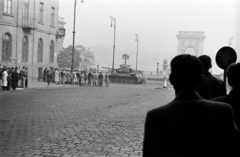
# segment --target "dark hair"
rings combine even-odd
[[[170,64],[171,68],[171,75],[170,73],[171,80],[170,78],[171,83],[175,83],[190,86],[197,85],[199,84],[198,80],[202,78],[203,71],[203,67],[201,62],[197,57],[187,54],[181,54],[183,55],[179,55],[173,58]]]
[[[211,58],[207,55],[202,55],[198,57],[202,63],[203,65],[204,70],[207,71],[212,67],[211,60]]]
[[[230,64],[227,70],[227,74],[226,74],[227,76],[229,85],[233,88],[240,88],[240,84],[239,79],[240,81],[240,62],[236,63],[234,63]]]

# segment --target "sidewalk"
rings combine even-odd
[[[57,85],[51,82],[49,87],[47,84],[47,82],[37,81],[29,81],[28,83],[28,87],[29,89],[40,88],[45,88],[60,87],[69,87],[73,85],[65,84],[59,84]],[[20,90],[23,88],[18,88],[16,89]]]

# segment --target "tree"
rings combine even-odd
[[[74,69],[79,69],[84,70],[89,69],[93,66],[95,61],[94,52],[89,49],[90,48],[86,49],[84,46],[80,45],[78,45],[75,47],[74,54],[74,66],[73,64]],[[72,45],[67,46],[69,47],[62,49],[64,50],[60,52],[58,56],[58,66],[61,68],[71,68],[72,62]]]
[[[95,59],[94,52],[89,49],[89,48],[87,49],[83,46],[82,45],[78,45],[77,48],[80,53],[81,62],[79,62],[79,68],[83,70],[89,70],[94,65]]]

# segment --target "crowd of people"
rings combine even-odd
[[[16,88],[27,88],[28,86],[28,68],[23,66],[21,70],[18,69],[18,67],[7,67],[5,66],[2,68],[0,63],[0,86],[2,90],[16,90]]]
[[[52,81],[55,84],[68,84],[84,86],[102,86],[104,81],[106,87],[109,87],[109,76],[108,72],[103,76],[102,72],[95,72],[97,71],[91,72],[81,71],[74,69],[76,70],[65,69],[61,69],[55,68],[53,72],[49,69],[45,68],[43,72],[43,81],[48,83],[48,87]]]
[[[210,56],[204,55],[197,57],[187,54],[183,54],[174,57],[170,64],[171,68],[171,72],[169,79],[174,88],[176,97],[171,102],[167,104],[147,112],[145,124],[143,146],[143,157],[155,157],[159,156],[170,157],[180,156],[199,157],[227,157],[240,156],[240,99],[237,97],[240,96],[240,63],[232,63],[227,70],[227,77],[228,83],[232,88],[229,94],[227,95],[225,82],[212,76],[209,70],[212,66]]]

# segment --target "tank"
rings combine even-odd
[[[145,83],[147,82],[147,78],[141,74],[136,74],[136,71],[133,69],[129,67],[131,66],[127,65],[123,64],[124,65],[120,65],[120,68],[115,69],[103,67],[102,68],[106,69],[110,69],[111,71],[111,75],[109,75],[109,78],[110,82],[115,83],[123,83],[136,84],[140,84]]]

